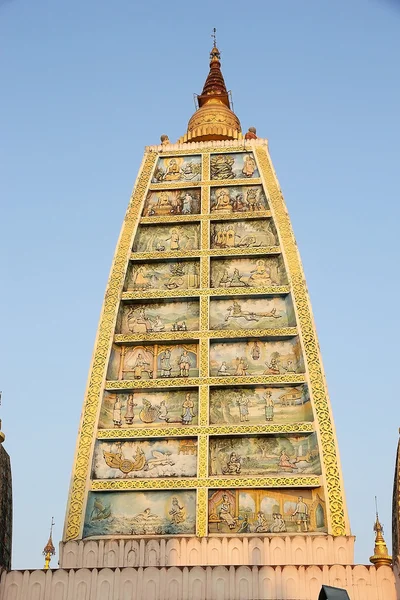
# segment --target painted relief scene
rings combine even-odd
[[[304,364],[299,339],[295,337],[290,339],[275,341],[255,340],[224,342],[210,342],[210,376],[217,377],[226,376],[241,377],[261,375],[274,375],[304,373]]]
[[[174,477],[196,477],[197,465],[197,438],[182,438],[181,439],[120,441],[107,441],[97,440],[95,446],[92,475],[94,479],[145,478]]]
[[[117,393],[105,392],[103,399],[99,421],[99,428],[160,427],[164,427],[170,425],[175,427],[180,425],[185,426],[198,424],[198,392],[197,388],[181,389],[173,390],[136,390],[131,393]]]
[[[289,489],[215,490],[209,490],[209,508],[208,525],[209,533],[233,534],[290,533],[327,532],[327,525],[326,508],[322,488],[315,489]]]
[[[287,278],[282,260],[280,256],[269,256],[271,257],[219,259],[211,259],[211,288],[255,288],[277,286],[287,284]]]
[[[84,525],[83,537],[109,535],[189,535],[195,533],[196,515],[196,492],[192,490],[182,490],[164,491],[152,490],[150,491],[96,492],[89,492]]]
[[[209,444],[209,476],[225,476],[230,477],[238,475],[253,477],[261,477],[278,475],[286,476],[302,474],[321,475],[321,467],[316,434],[303,434],[248,436],[211,437]]]
[[[200,211],[200,202],[201,194],[200,189],[186,189],[182,190],[173,190],[149,191],[145,201],[142,216],[144,217],[182,215],[198,214]]]
[[[229,214],[234,213],[256,213],[262,211],[268,210],[268,205],[267,200],[261,185],[253,186],[239,186],[219,187],[211,188],[211,213]]]
[[[128,304],[123,306],[122,313],[119,320],[118,331],[125,334],[140,334],[186,331],[199,331],[199,302],[195,300],[181,301],[172,301],[137,303]]]
[[[233,297],[229,299],[210,299],[210,328],[214,330],[267,329],[273,328],[292,327],[296,324],[293,307],[290,295],[285,296],[253,297],[240,298],[242,297]]]
[[[138,229],[133,246],[133,252],[167,252],[187,250],[195,250],[199,248],[200,232],[200,224],[184,223],[171,225],[167,224],[158,226],[157,225],[141,226]]]
[[[254,156],[252,152],[247,153],[215,154],[210,156],[210,175],[212,180],[239,179],[254,178],[259,177],[259,173]]]
[[[145,380],[159,378],[180,378],[197,377],[199,372],[198,365],[198,344],[155,344],[154,345],[132,346],[124,346],[114,347],[111,356],[108,371],[107,378],[113,380]]]
[[[267,218],[262,220],[256,219],[250,219],[239,221],[211,222],[210,243],[211,249],[238,248],[252,248],[269,247],[278,245],[278,237],[272,219]]]
[[[302,385],[277,387],[273,386],[247,386],[231,388],[227,387],[218,387],[210,388],[209,412],[210,424],[239,425],[244,423],[249,425],[270,424],[282,424],[314,421],[307,384]]]
[[[194,156],[176,157],[159,157],[152,179],[152,183],[175,182],[182,182],[199,181],[201,178],[201,155],[192,155]]]
[[[143,263],[135,263],[131,264],[126,287],[127,290],[135,290],[146,291],[152,289],[162,290],[189,289],[198,289],[200,282],[200,268],[198,260],[189,261],[181,260],[175,260],[171,261],[166,261]]]

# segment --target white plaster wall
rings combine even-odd
[[[73,541],[60,544],[60,563],[61,568],[102,567],[190,566],[241,565],[255,566],[268,565],[328,565],[339,564],[344,565],[353,564],[354,548],[354,537],[310,536],[299,535],[282,537],[278,536],[250,537],[229,537],[154,539],[136,541],[128,539]]]
[[[396,600],[395,577],[392,568],[357,565],[293,566],[219,566],[212,567],[157,567],[95,568],[69,569],[3,572],[0,581],[0,600],[255,600],[317,600],[322,583],[345,588],[352,600]]]

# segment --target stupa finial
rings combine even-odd
[[[52,536],[53,526],[55,525],[54,518],[52,516],[49,538],[47,543],[43,550],[43,554],[45,557],[45,561],[44,570],[48,570],[50,566],[51,558],[53,556],[56,554],[55,548],[52,540]]]
[[[212,36],[214,42],[210,54],[210,69],[201,94],[197,95],[198,109],[190,119],[186,135],[178,141],[182,142],[221,140],[233,140],[242,138],[240,122],[231,107],[230,97],[221,71],[220,52],[216,44],[216,29],[214,28]]]
[[[391,566],[392,562],[392,557],[388,553],[387,546],[383,536],[383,527],[380,522],[378,513],[377,500],[375,495],[376,517],[373,529],[375,532],[375,539],[374,554],[370,558],[370,562],[374,564],[377,568],[384,565]]]

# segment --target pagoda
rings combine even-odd
[[[116,249],[101,314],[78,435],[58,571],[43,571],[43,585],[61,598],[136,600],[298,599],[317,600],[322,586],[346,589],[352,600],[367,598],[361,591],[368,587],[368,600],[396,600],[392,562],[384,554],[380,522],[373,566],[355,565],[336,437],[317,337],[304,274],[285,202],[270,159],[267,140],[258,137],[254,126],[243,134],[222,75],[219,51],[215,43],[210,55],[210,70],[185,134],[174,144],[163,134],[159,145],[146,147]]]

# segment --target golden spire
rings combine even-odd
[[[53,544],[52,537],[52,533],[53,527],[55,523],[53,518],[52,516],[51,522],[50,533],[48,541],[46,545],[43,550],[43,554],[45,557],[45,561],[44,570],[48,570],[50,566],[51,558],[53,556],[56,554],[55,548]]]
[[[221,70],[220,53],[216,45],[215,27],[213,31],[214,44],[210,54],[210,70],[204,85],[202,93],[197,97],[199,107],[189,121],[187,132],[178,142],[220,140],[228,140],[239,139],[242,137],[240,124],[239,120],[231,108],[229,96]]]
[[[383,527],[379,520],[378,511],[376,507],[376,520],[374,524],[373,530],[375,531],[375,539],[374,554],[370,558],[370,562],[374,564],[377,567],[384,566],[382,565],[391,566],[392,564],[392,557],[388,554],[388,550],[383,535]],[[376,503],[376,496],[375,501]]]

